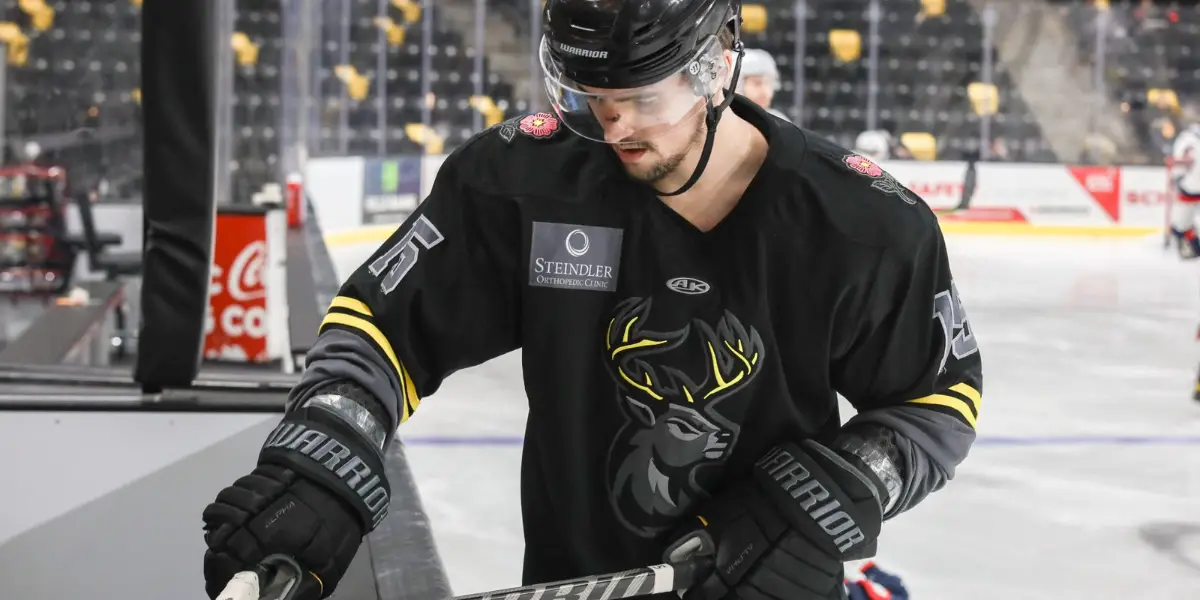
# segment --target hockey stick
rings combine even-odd
[[[234,575],[218,596],[216,600],[292,600],[299,588],[298,584],[304,571],[293,558],[282,554],[275,554],[265,558],[252,570],[240,572]]]
[[[687,589],[700,581],[712,568],[711,558],[702,557],[675,564],[661,564],[602,575],[597,575],[456,597],[448,600],[547,600],[566,597],[569,593],[574,600],[605,599],[632,598]],[[298,577],[304,572],[291,558],[281,555],[269,556],[253,570],[236,574],[216,600],[292,600],[297,589]]]
[[[608,574],[591,576],[457,597],[451,600],[535,600],[570,597],[578,600],[588,600],[594,597],[604,599],[630,598],[682,590],[692,587],[712,569],[712,561],[707,558],[695,558],[681,563],[661,564]]]

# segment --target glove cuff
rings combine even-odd
[[[364,534],[374,530],[382,521],[389,509],[391,488],[384,469],[382,454],[365,438],[344,421],[320,406],[308,406],[290,411],[267,438],[259,455],[259,464],[274,464],[292,469],[317,482],[353,507],[362,522]]]

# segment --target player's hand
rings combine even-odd
[[[249,475],[241,478],[218,494],[215,502],[207,506],[203,513],[206,550],[203,567],[208,597],[215,598],[237,572],[251,569],[269,554],[281,553],[290,556],[309,572],[302,580],[295,600],[316,600],[332,593],[354,557],[362,541],[363,527],[353,509],[323,486],[290,469],[273,465],[260,465]]]
[[[860,471],[820,444],[808,440],[800,444],[783,443],[757,463],[752,477],[735,484],[701,506],[692,524],[667,548],[665,559],[673,563],[698,555],[711,555],[716,565],[712,574],[683,595],[684,600],[716,600],[728,598],[786,600],[845,599],[843,562],[873,556],[882,522],[882,510],[877,490],[881,488],[878,481]]]

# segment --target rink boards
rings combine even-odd
[[[1122,237],[1146,235],[1163,231],[1173,193],[1165,166],[1087,166],[1032,163],[984,162],[974,165],[973,185],[968,176],[969,163],[954,161],[886,161],[886,175],[907,187],[940,214],[946,233],[991,235],[1086,236]],[[370,158],[346,157],[310,159],[304,183],[323,231],[331,243],[349,244],[380,241],[428,195],[445,155]],[[971,196],[965,209],[960,209],[965,195]]]

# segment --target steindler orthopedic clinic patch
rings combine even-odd
[[[623,230],[604,227],[541,222],[534,222],[532,232],[529,277],[529,286],[591,291],[615,291],[616,287],[620,261]]]

